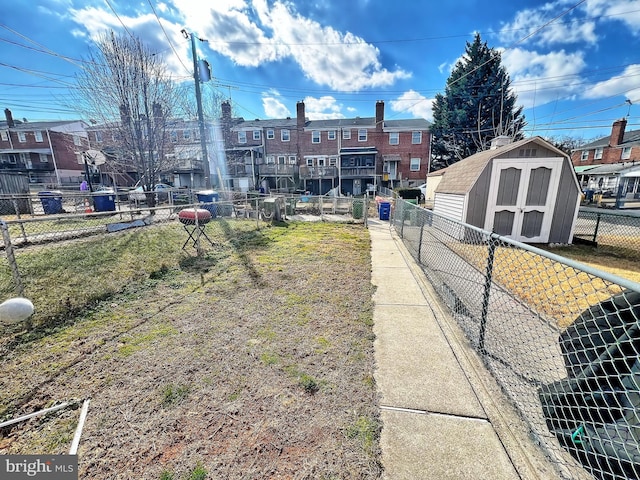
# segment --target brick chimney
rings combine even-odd
[[[221,104],[221,108],[222,118],[224,120],[230,121],[231,119],[231,107],[230,102],[224,100]]]
[[[616,146],[623,143],[624,135],[627,122],[628,121],[624,118],[617,120],[613,123],[611,132],[610,141],[610,146]]]
[[[8,127],[11,128],[15,126],[15,123],[13,119],[11,110],[7,108],[6,107],[4,111],[7,124]]]
[[[300,132],[303,130],[306,122],[305,113],[305,105],[303,101],[299,101],[296,106],[297,128]]]
[[[375,119],[376,125],[376,130],[381,131],[382,131],[383,127],[384,117],[384,101],[378,101],[376,102]]]

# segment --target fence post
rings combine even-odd
[[[486,322],[487,322],[489,300],[492,278],[492,274],[494,263],[496,245],[493,234],[489,236],[487,264],[485,275],[485,282],[483,294],[481,317],[480,321],[479,344],[480,353],[484,355],[487,353],[485,347]]]
[[[400,238],[404,238],[403,235],[404,226],[405,222],[405,209],[407,204],[405,200],[401,199],[400,202],[402,205],[402,215],[400,215],[401,225],[400,234]]]
[[[424,221],[425,217],[424,213],[426,213],[427,212],[422,212],[423,214],[419,216],[420,220],[419,222],[420,230],[418,247],[417,252],[417,259],[418,263],[421,263],[421,255],[422,245],[424,230]]]
[[[597,213],[596,221],[596,225],[594,231],[593,238],[592,242],[596,243],[597,235],[598,233],[601,216],[601,214],[599,213]]]
[[[0,220],[0,228],[2,231],[2,235],[5,247],[6,254],[13,276],[15,292],[19,296],[24,296],[24,288],[21,279],[11,242],[8,226],[5,221]]]

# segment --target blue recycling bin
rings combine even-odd
[[[381,202],[379,205],[379,219],[382,220],[389,220],[391,208],[391,204],[388,202]]]
[[[217,205],[215,204],[218,200],[219,196],[217,192],[212,190],[204,190],[196,193],[198,201],[202,203],[201,208],[208,210],[211,214],[212,218],[216,218],[217,214]]]
[[[58,191],[42,191],[38,193],[38,195],[41,201],[43,208],[45,214],[54,214],[63,213],[64,211],[62,207],[62,192]]]
[[[96,212],[101,212],[114,211],[116,210],[115,201],[115,194],[102,194],[100,195],[94,195],[93,199],[94,203],[94,207]]]

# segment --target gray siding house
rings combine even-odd
[[[533,137],[512,143],[500,144],[506,141],[500,136],[490,150],[480,152],[456,163],[443,170],[442,178],[435,191],[433,213],[476,226],[519,241],[529,243],[571,243],[580,200],[580,189],[569,156],[540,137]]]

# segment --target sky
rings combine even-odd
[[[446,79],[476,33],[500,54],[528,123],[524,134],[589,140],[609,134],[613,120],[628,117],[627,130],[640,128],[640,0],[558,0],[554,1],[408,0],[5,0],[0,18],[0,107],[10,109],[15,119],[42,120],[75,119],[80,115],[69,106],[76,76],[99,35],[110,30],[125,35],[136,35],[164,60],[173,77],[187,88],[193,85],[191,41],[182,34],[183,29],[196,39],[197,56],[210,62],[213,78],[202,86],[204,102],[215,94],[231,101],[236,114],[246,119],[295,117],[297,101],[304,100],[308,119],[374,117],[376,100],[385,101],[385,119],[432,118],[432,102],[436,94],[445,92]]]

